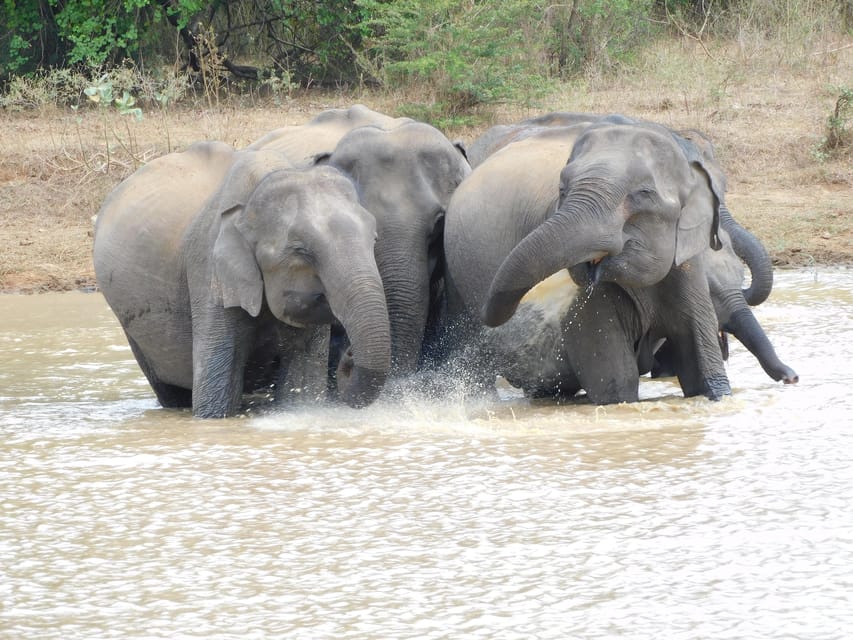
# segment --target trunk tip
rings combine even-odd
[[[354,364],[351,350],[347,350],[338,365],[336,376],[338,392],[339,396],[349,407],[359,409],[368,406],[377,399],[384,386],[388,372],[370,369]]]
[[[488,297],[486,302],[481,309],[480,316],[484,324],[489,327],[496,327],[501,325],[508,321],[515,312],[526,290],[516,290],[507,292],[491,293]]]

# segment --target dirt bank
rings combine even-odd
[[[838,75],[853,67],[852,53],[847,58],[796,74],[759,74],[726,88],[722,95],[712,94],[708,87],[650,86],[641,78],[615,83],[569,88],[538,109],[499,112],[493,121],[510,121],[548,110],[619,112],[680,128],[697,128],[707,133],[717,145],[717,154],[729,177],[728,203],[737,218],[763,240],[777,265],[853,264],[853,154],[849,151],[828,157],[819,150],[837,93],[831,88]],[[151,111],[139,122],[112,112],[52,108],[20,113],[0,112],[0,247],[0,292],[33,292],[91,287],[94,283],[91,256],[91,220],[108,191],[144,162],[170,150],[179,150],[195,140],[218,139],[241,147],[277,126],[302,123],[324,108],[362,102],[378,110],[393,114],[397,106],[391,98],[371,95],[313,94],[289,100],[285,106],[230,106],[200,109],[177,109],[167,113]],[[471,142],[489,123],[447,132],[449,136]]]

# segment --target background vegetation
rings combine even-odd
[[[545,0],[234,0],[1,0],[0,25],[0,78],[8,107],[38,100],[38,95],[28,96],[20,78],[39,79],[51,100],[77,104],[85,88],[108,72],[123,77],[111,79],[116,90],[127,90],[148,101],[178,99],[194,94],[219,97],[224,90],[239,94],[287,95],[297,87],[368,85],[406,91],[415,98],[403,110],[432,121],[462,116],[496,104],[533,104],[552,89],[555,82],[593,75],[606,75],[637,62],[640,51],[657,38],[679,35],[703,42],[713,38],[738,39],[770,38],[785,43],[786,57],[793,58],[813,49],[813,39],[825,31],[848,33],[853,29],[853,0],[569,0],[559,3]]]
[[[489,124],[514,121],[550,110],[617,112],[677,128],[696,128],[710,136],[729,179],[727,201],[739,220],[762,239],[778,265],[853,264],[853,0],[570,0],[550,3],[537,0],[231,0],[0,0],[0,201],[0,291],[67,289],[93,283],[91,259],[92,219],[108,191],[145,162],[198,140],[217,139],[242,148],[278,126],[303,124],[323,109],[361,103],[386,114],[414,116],[439,126],[450,137],[471,143]]]

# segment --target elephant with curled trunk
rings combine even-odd
[[[243,393],[275,384],[278,401],[295,396],[313,399],[325,393],[329,326],[338,320],[352,337],[353,363],[342,377],[341,396],[352,406],[362,406],[377,398],[390,368],[390,336],[385,299],[373,252],[376,231],[374,217],[360,205],[353,181],[330,166],[295,170],[284,156],[274,151],[235,151],[223,143],[206,142],[154,160],[125,180],[108,196],[98,216],[95,233],[94,264],[99,286],[123,327],[134,354],[163,407],[191,407],[198,417],[224,417],[238,412]]]
[[[790,384],[798,382],[799,377],[795,371],[780,360],[768,338],[749,307],[758,305],[765,301],[772,290],[773,278],[772,260],[760,240],[735,221],[725,203],[720,202],[720,236],[723,248],[717,252],[706,251],[708,283],[719,326],[721,347],[725,359],[728,355],[727,334],[732,334],[754,355],[765,372],[774,380]],[[725,186],[725,176],[715,158],[712,143],[702,133],[694,130],[685,130],[673,134],[690,160],[700,162],[713,174],[715,183]],[[673,371],[672,352],[665,343],[654,355],[653,375],[664,375]],[[744,278],[744,261],[750,270],[750,284],[746,289],[741,289]]]
[[[544,391],[572,395],[581,388],[598,404],[638,400],[639,345],[667,340],[673,345],[675,369],[685,396],[703,395],[715,399],[730,392],[717,337],[717,323],[708,285],[706,251],[720,249],[719,216],[722,188],[699,160],[689,159],[667,129],[653,125],[604,122],[549,129],[509,145],[486,160],[456,192],[448,212],[445,234],[450,314],[470,320],[480,313],[483,323],[494,328],[510,320],[527,292],[549,276],[568,268],[576,282],[594,287],[573,301],[562,297],[564,307],[549,315],[558,325],[554,345],[563,359],[552,380],[523,384],[532,392]],[[486,350],[497,363],[503,346],[512,341],[513,329],[500,328]],[[524,322],[513,324],[524,334]]]
[[[640,124],[638,120],[619,114],[601,114],[578,112],[550,112],[526,119],[514,124],[493,126],[480,135],[467,149],[470,165],[475,168],[489,157],[507,145],[539,133],[548,128],[607,122],[615,124]],[[729,233],[732,250],[749,266],[751,278],[750,286],[743,291],[745,301],[752,306],[760,304],[770,295],[773,282],[773,271],[771,259],[762,243],[734,220],[723,200],[719,206],[721,226]],[[690,158],[703,164],[709,172],[714,173],[714,180],[725,189],[726,178],[715,158],[712,142],[702,133],[695,130],[670,130],[671,134]]]
[[[719,324],[724,357],[727,357],[726,333],[732,333],[751,351],[767,374],[773,379],[791,383],[799,380],[796,372],[780,360],[766,335],[749,308],[766,300],[773,286],[773,266],[765,248],[758,239],[734,220],[725,204],[722,200],[719,207],[722,248],[719,252],[705,251],[705,257],[709,260],[708,281]],[[570,112],[556,112],[542,115],[511,125],[499,125],[488,130],[470,147],[482,154],[492,155],[507,145],[533,135],[542,134],[544,128],[575,124],[605,123],[630,124],[638,122],[619,114],[601,115]],[[713,145],[705,135],[695,130],[669,131],[690,162],[701,164],[710,175],[720,191],[725,191],[725,176],[714,155]],[[653,362],[652,371],[654,375],[671,375],[674,370],[672,362],[673,354],[665,343],[653,356],[649,356],[644,362]],[[741,260],[750,268],[750,285],[745,289],[740,289],[745,275]],[[528,158],[524,162],[535,162],[535,158]]]

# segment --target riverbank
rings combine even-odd
[[[712,63],[699,48],[686,42],[674,42],[648,53],[647,72],[633,72],[614,79],[591,79],[565,86],[545,103],[530,109],[499,109],[476,125],[446,130],[449,137],[471,143],[486,127],[553,110],[617,112],[679,128],[698,128],[712,139],[729,180],[727,201],[736,218],[763,241],[778,266],[853,264],[853,152],[849,147],[828,154],[821,145],[841,87],[853,86],[853,47],[814,56],[809,66],[795,68],[774,66],[770,60],[722,46],[708,53],[719,58]],[[25,293],[94,287],[91,258],[92,220],[107,193],[142,164],[163,153],[179,150],[197,140],[217,138],[240,148],[277,126],[303,123],[325,108],[346,106],[358,102],[395,116],[407,98],[362,92],[296,94],[278,104],[237,103],[145,110],[142,121],[110,110],[47,107],[23,112],[0,112],[0,247],[0,291]]]

